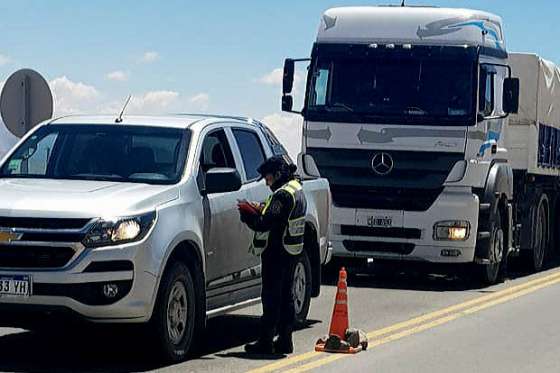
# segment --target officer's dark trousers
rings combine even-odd
[[[272,341],[276,334],[283,338],[291,337],[295,321],[295,310],[293,296],[293,276],[296,257],[289,254],[282,248],[275,248],[267,247],[262,256],[262,291],[261,295],[263,308],[263,315],[261,319],[261,334],[260,338],[262,342],[268,343]]]

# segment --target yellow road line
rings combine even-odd
[[[369,348],[373,348],[426,330],[431,329],[470,314],[473,314],[480,311],[512,300],[534,292],[538,290],[555,284],[560,283],[560,277],[556,276],[550,276],[556,278],[543,282],[539,282],[530,287],[514,292],[467,309],[454,313],[397,333],[389,335],[383,338],[371,342]],[[337,354],[339,355],[331,355],[321,359],[316,360],[301,366],[285,371],[287,373],[299,373],[308,371],[325,365],[341,359],[346,358],[353,355]]]
[[[560,278],[560,270],[549,275],[541,277],[489,294],[482,296],[442,309],[382,328],[368,333],[367,336],[369,340],[397,331],[401,329],[408,328],[425,322],[457,311],[469,307],[514,293],[551,280],[551,279]],[[314,358],[323,354],[311,350],[310,352],[294,355],[288,358],[248,371],[247,373],[261,373],[272,372],[295,364],[307,360]],[[334,356],[342,356],[340,355],[331,355]]]

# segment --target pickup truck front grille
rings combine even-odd
[[[0,268],[9,268],[20,269],[37,268],[41,269],[52,268],[60,268],[65,266],[71,260],[75,253],[74,249],[70,247],[32,246],[14,245],[0,245]]]
[[[62,230],[80,230],[86,226],[92,219],[57,218],[39,218],[17,217],[0,217],[0,227],[5,228],[37,229]]]

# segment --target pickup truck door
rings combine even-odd
[[[236,280],[239,276],[238,274],[246,268],[245,260],[248,254],[250,230],[240,221],[237,206],[237,199],[248,199],[247,187],[242,187],[239,191],[233,192],[212,194],[203,196],[204,220],[204,232],[207,280],[210,287],[227,284]],[[204,137],[200,153],[199,186],[203,181],[205,172],[214,167],[222,167],[237,168],[242,176],[242,168],[236,164],[226,132],[222,127],[208,132]]]
[[[268,149],[264,147],[259,135],[253,129],[247,128],[233,127],[232,131],[243,168],[244,184],[248,194],[248,199],[257,202],[263,202],[271,193],[264,180],[262,179],[257,171],[258,166],[270,155]],[[260,265],[260,258],[250,255],[245,257],[245,266],[250,268]],[[251,240],[253,234],[251,231]]]

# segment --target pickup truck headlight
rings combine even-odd
[[[121,244],[138,241],[144,238],[149,231],[156,219],[156,211],[136,216],[115,218],[113,219],[101,219],[95,224],[87,234],[83,241],[84,246],[89,247],[95,247],[116,245]]]
[[[437,222],[434,226],[434,239],[437,240],[460,241],[465,241],[469,238],[470,232],[470,223],[467,221],[443,221],[441,222]]]

